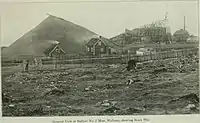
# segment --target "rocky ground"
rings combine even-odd
[[[126,65],[82,65],[80,68],[80,65],[66,65],[62,67],[62,69],[53,70],[47,69],[31,71],[27,73],[23,72],[16,72],[12,74],[2,76],[2,80],[3,116],[54,116],[99,115],[137,115],[135,114],[143,115],[166,114],[195,114],[199,112],[199,80],[198,61],[187,59],[177,60],[160,61],[144,64],[138,67],[136,71],[124,71]]]

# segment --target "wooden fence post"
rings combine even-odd
[[[169,51],[167,51],[167,59],[171,57],[168,56],[170,56]]]
[[[55,64],[55,68],[57,68],[57,60],[55,56],[54,60]]]
[[[152,60],[152,53],[150,51],[150,60]]]
[[[173,58],[177,58],[178,56],[178,51],[174,51],[175,57]]]

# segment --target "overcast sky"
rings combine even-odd
[[[104,36],[108,38],[112,37],[124,32],[125,28],[131,29],[136,28],[153,21],[165,19],[165,12],[168,12],[168,17],[171,28],[172,33],[179,29],[183,28],[183,19],[186,15],[186,28],[191,34],[196,35],[198,34],[198,7],[197,2],[193,1],[190,2],[79,2],[57,3],[16,3],[10,4],[6,3],[4,4],[0,4],[1,24],[1,45],[8,46],[24,34],[36,26],[48,16],[47,13],[63,18],[74,23],[82,26],[100,35]]]

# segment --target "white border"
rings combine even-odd
[[[65,121],[74,120],[86,120],[93,119],[93,120],[97,119],[102,119],[107,121],[106,123],[108,123],[107,118],[108,119],[113,119],[117,120],[126,119],[149,119],[149,121],[134,121],[134,123],[200,123],[200,114],[198,115],[144,115],[128,116],[124,115],[120,116],[73,116],[51,117],[1,117],[2,115],[2,107],[0,106],[0,123],[54,123],[54,121],[63,121],[63,123],[68,123]],[[16,3],[40,3],[40,2],[43,3],[49,2],[47,3],[54,2],[52,3],[59,2],[59,3],[66,2],[106,2],[106,0],[0,0],[0,4],[9,3],[9,4]],[[108,0],[108,2],[126,2],[134,1],[132,2],[139,1],[139,0]],[[166,0],[169,1],[197,1],[197,0]],[[198,23],[198,33],[200,36],[199,27],[199,20]],[[198,9],[199,9],[200,5],[198,0]],[[1,17],[0,19],[0,28],[1,26]],[[1,93],[1,84],[0,85],[0,91]],[[142,1],[149,1],[147,0],[140,0]],[[157,1],[159,0],[151,0],[153,1]],[[1,27],[0,29],[0,35],[1,33]],[[0,105],[2,104],[1,100],[0,102]],[[0,93],[0,98],[1,98],[1,94]],[[122,122],[125,123],[129,123],[127,122]],[[115,123],[117,122],[112,122]],[[0,72],[1,74],[1,70]],[[1,82],[1,78],[0,81]]]

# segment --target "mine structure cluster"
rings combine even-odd
[[[49,32],[42,32],[38,34],[41,36],[36,36],[32,34],[31,40],[38,42],[32,44],[33,49],[31,49],[27,52],[23,53],[19,52],[18,56],[14,54],[8,54],[6,59],[6,55],[2,55],[2,66],[12,65],[16,65],[22,63],[27,67],[27,63],[36,64],[36,66],[40,66],[43,64],[55,64],[56,69],[59,65],[57,64],[72,64],[76,63],[80,64],[89,63],[98,63],[103,59],[105,63],[111,64],[116,63],[113,59],[120,58],[124,63],[124,58],[126,63],[131,59],[139,60],[141,62],[148,60],[158,60],[164,58],[180,57],[189,54],[194,53],[198,53],[198,40],[197,36],[192,35],[186,30],[185,21],[185,15],[184,18],[184,24],[182,29],[175,31],[173,35],[169,25],[169,21],[166,14],[164,19],[153,22],[139,27],[131,30],[127,29],[121,34],[116,36],[109,39],[99,35],[96,35],[84,40],[84,43],[76,45],[74,48],[64,44],[61,40],[65,41],[64,38],[68,38],[65,33],[66,29],[63,25],[59,28],[57,26],[59,34],[55,35],[57,37],[52,37],[53,39],[58,38],[58,40],[42,40],[39,38],[45,38],[53,36],[47,33]],[[60,23],[66,23],[65,20],[51,15],[46,21],[52,20],[57,21]],[[9,48],[3,47],[2,50],[3,51]],[[74,44],[71,41],[69,45]],[[62,28],[65,31],[61,31]],[[183,55],[177,55],[181,53]],[[13,60],[7,60],[11,58]],[[65,50],[70,50],[69,52]],[[109,62],[113,60],[114,62]],[[10,51],[7,52],[10,53]]]

